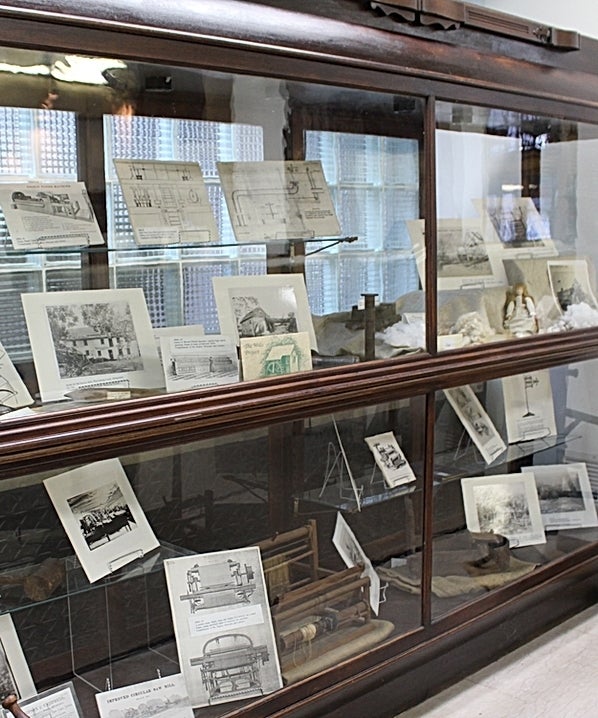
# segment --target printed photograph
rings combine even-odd
[[[448,219],[439,219],[437,223],[437,281],[439,290],[456,289],[469,285],[484,286],[504,285],[506,281],[504,269],[495,244],[487,242],[484,236],[482,221],[478,220]],[[425,288],[425,220],[411,220],[406,223],[416,257],[418,271],[423,288]]]
[[[586,463],[572,463],[570,464],[540,465],[522,468],[522,472],[528,472],[533,474],[537,491],[542,519],[546,530],[552,530],[576,527],[588,527],[598,525],[596,509],[592,494]]]
[[[512,547],[545,543],[545,535],[533,475],[521,473],[464,478],[461,483],[467,527],[472,532],[490,532],[507,537]]]
[[[60,377],[64,379],[84,375],[139,371],[143,370],[143,361],[141,356],[129,303],[125,301],[99,303],[54,305],[45,307],[57,359]]]
[[[221,333],[234,336],[237,342],[242,338],[248,338],[289,334],[305,331],[309,333],[311,347],[315,349],[315,335],[303,275],[276,275],[225,277],[213,277],[213,283]]]
[[[6,653],[3,640],[0,634],[0,695],[5,696],[12,693],[19,695],[16,683]]]
[[[142,558],[158,547],[159,543],[147,519],[121,463],[118,459],[110,459],[85,465],[56,475],[44,480],[44,485],[84,572],[88,579],[92,583],[134,561]]]
[[[507,248],[526,249],[533,247],[545,247],[552,243],[548,221],[541,216],[535,206],[532,199],[528,197],[516,197],[509,194],[504,194],[500,196],[491,196],[485,199],[485,208],[491,223],[502,244]]]
[[[598,309],[598,305],[592,287],[590,279],[588,265],[585,260],[564,260],[560,261],[551,261],[547,262],[550,284],[553,296],[562,313],[566,311],[570,305],[585,303],[594,309]]]
[[[236,345],[231,337],[218,335],[200,336],[188,336],[166,336],[160,338],[162,359],[164,368],[167,391],[179,391],[226,384],[239,381],[239,365]]]
[[[124,389],[158,389],[164,387],[164,375],[143,291],[139,288],[128,288],[38,293],[32,292],[21,296],[42,402],[63,400],[72,392],[108,387]]]
[[[111,482],[92,490],[82,493],[67,499],[68,504],[75,518],[78,522],[84,539],[90,550],[94,550],[108,541],[118,540],[118,537],[134,530],[136,526],[131,510],[124,498],[121,490],[117,483]]]

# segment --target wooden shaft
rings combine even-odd
[[[10,694],[2,700],[2,707],[12,713],[15,718],[29,718],[25,712],[18,706],[17,700],[17,696],[14,694]]]

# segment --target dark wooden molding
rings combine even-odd
[[[453,0],[369,0],[371,8],[399,21],[439,28],[443,30],[451,30],[464,27],[490,32],[562,50],[578,50],[580,46],[580,38],[577,32],[553,27],[513,15]]]

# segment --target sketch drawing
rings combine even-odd
[[[260,696],[278,689],[282,684],[279,662],[259,549],[255,547],[167,559],[164,563],[180,667],[189,691],[191,705],[196,708],[251,697]]]
[[[258,162],[218,162],[218,170],[234,233],[238,242],[255,242],[282,239],[292,239],[336,236],[340,234],[340,227],[320,161],[262,161]]]
[[[95,697],[99,712],[100,718],[194,718],[183,676],[179,673],[98,693]]]
[[[416,478],[392,431],[364,438],[374,457],[376,464],[381,471],[387,484],[392,488],[415,480]]]
[[[293,334],[278,336],[272,336],[248,338],[240,338],[240,348],[243,379],[246,380],[279,376],[312,369],[311,351],[307,331]]]
[[[197,162],[115,159],[114,163],[137,244],[142,245],[161,245],[173,243],[218,242],[218,231],[200,166]]]

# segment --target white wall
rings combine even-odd
[[[598,4],[593,0],[569,0],[565,2],[558,0],[466,0],[469,4],[473,4],[535,20],[543,24],[569,30],[575,30],[584,35],[598,38]]]

